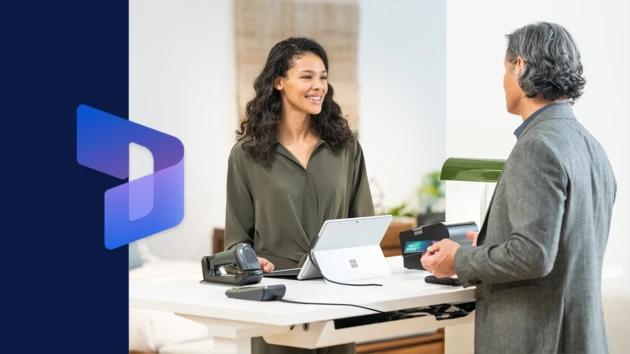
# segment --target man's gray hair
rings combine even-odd
[[[582,94],[586,82],[582,75],[583,70],[580,53],[572,37],[566,29],[557,24],[545,22],[538,22],[521,28],[506,36],[508,41],[506,55],[506,60],[512,65],[516,64],[516,59],[520,56],[524,62],[524,68],[518,78],[519,85],[529,98],[539,96],[548,100],[555,100],[563,98],[573,104]]]

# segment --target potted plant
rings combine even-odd
[[[407,203],[404,202],[400,204],[400,205],[392,207],[386,210],[384,214],[388,214],[393,216],[395,220],[406,220],[406,219],[415,217],[417,214],[417,212],[408,206]]]
[[[417,218],[417,222],[418,226],[432,224],[445,221],[445,213],[443,209],[443,202],[445,197],[444,184],[441,179],[441,171],[435,171],[425,175],[418,191],[418,195],[420,204],[424,209],[423,213],[418,213]]]

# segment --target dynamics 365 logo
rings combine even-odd
[[[184,216],[184,147],[177,138],[82,104],[77,110],[77,161],[81,165],[124,180],[129,177],[129,144],[133,143],[144,146],[154,155],[154,173],[148,175],[110,189],[105,192],[105,246],[110,250],[176,226],[181,222]]]

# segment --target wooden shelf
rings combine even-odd
[[[384,236],[382,241],[380,245],[384,253],[385,257],[397,256],[402,254],[399,235],[402,232],[416,227],[417,222],[417,218],[406,218],[402,219],[395,219],[391,222],[389,227]]]
[[[375,353],[386,354],[405,354],[409,353],[420,354],[444,354],[444,329],[439,329],[435,334],[423,335],[397,339],[393,340],[363,344],[357,345],[357,354],[371,354]]]

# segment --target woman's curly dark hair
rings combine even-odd
[[[241,147],[256,161],[268,166],[270,153],[272,146],[272,140],[281,117],[281,111],[282,105],[280,92],[274,88],[274,80],[278,77],[284,77],[293,64],[293,60],[307,53],[311,53],[321,58],[327,71],[329,71],[328,60],[326,53],[322,46],[312,39],[300,37],[296,38],[292,37],[278,43],[271,49],[264,68],[254,83],[255,97],[247,103],[245,117],[236,133],[239,140],[245,139]],[[348,146],[353,142],[354,136],[347,121],[342,115],[341,107],[333,100],[333,87],[328,83],[328,89],[322,104],[322,109],[320,113],[310,118],[310,125],[313,132],[317,134],[331,146],[333,153],[337,153],[341,149]]]
[[[519,75],[518,82],[528,98],[533,98],[539,95],[543,98],[549,100],[565,99],[572,104],[582,95],[586,81],[582,76],[583,69],[580,54],[576,44],[567,30],[561,26],[553,23],[539,22],[521,28],[506,36],[508,41],[506,56],[506,60],[514,66],[519,55],[525,63],[523,71]]]

